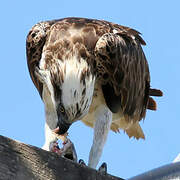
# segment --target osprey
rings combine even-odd
[[[142,49],[141,45],[145,45],[145,41],[141,37],[139,32],[130,28],[102,20],[98,20],[82,18],[63,18],[65,19],[41,22],[35,25],[30,31],[27,37],[26,47],[27,53],[27,62],[31,78],[39,93],[44,103],[45,107],[46,120],[45,127],[45,143],[42,149],[51,150],[52,145],[57,141],[57,137],[53,132],[54,128],[57,134],[62,135],[67,132],[72,123],[80,120],[86,125],[94,128],[94,132],[93,143],[90,152],[88,165],[93,168],[96,168],[102,153],[103,148],[106,141],[109,130],[116,132],[122,129],[126,132],[129,137],[141,138],[145,138],[143,131],[138,123],[145,117],[147,109],[156,110],[156,103],[151,96],[162,96],[162,91],[150,88],[150,75],[147,61]]]

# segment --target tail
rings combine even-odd
[[[124,131],[128,134],[129,138],[133,137],[137,139],[137,140],[141,138],[144,139],[145,139],[145,136],[141,127],[139,124],[139,122],[136,122],[131,125],[133,126],[131,126],[127,129]]]
[[[153,110],[157,110],[157,105],[155,100],[151,97],[149,97],[148,102],[147,109]],[[161,90],[155,89],[149,89],[149,96],[155,96],[159,97],[163,96],[163,92]]]

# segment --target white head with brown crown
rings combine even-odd
[[[94,90],[95,76],[91,73],[91,69],[88,64],[83,58],[79,58],[78,61],[76,56],[70,56],[69,59],[64,61],[57,59],[50,71],[48,70],[41,70],[44,64],[42,58],[40,65],[40,70],[38,70],[38,76],[41,76],[42,81],[48,89],[52,102],[53,107],[54,105],[54,113],[56,113],[57,121],[57,127],[59,127],[59,134],[63,134],[66,133],[71,124],[76,121],[79,120],[88,113],[89,108],[91,104],[92,99]],[[44,98],[47,98],[47,94],[46,94]],[[44,109],[50,109],[49,107]],[[47,100],[43,101],[46,102]]]

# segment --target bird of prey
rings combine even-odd
[[[150,88],[150,75],[147,61],[142,48],[145,43],[138,31],[130,28],[102,20],[89,19],[85,18],[73,18],[75,17],[56,20],[41,22],[32,27],[27,37],[26,47],[27,53],[27,62],[31,78],[39,93],[44,103],[46,119],[45,128],[45,143],[42,149],[51,150],[52,146],[55,149],[54,143],[58,140],[56,134],[62,135],[66,134],[72,123],[80,120],[86,125],[94,128],[94,134],[93,141],[89,156],[88,167],[96,168],[102,153],[107,137],[109,131],[119,132],[121,129],[125,131],[129,137],[141,138],[145,138],[143,131],[138,123],[145,117],[147,109],[156,110],[156,103],[151,96],[162,96],[162,91]]]

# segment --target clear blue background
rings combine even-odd
[[[154,112],[148,111],[145,120],[141,122],[142,127],[146,135],[146,140],[139,140],[129,139],[127,135],[122,132],[118,135],[110,131],[100,164],[104,161],[108,163],[108,173],[125,178],[131,177],[138,174],[151,169],[171,162],[180,151],[179,132],[180,124],[179,120],[180,104],[180,75],[179,77],[180,65],[180,1],[176,0],[153,0],[149,1],[141,0],[136,1],[130,0],[114,0],[108,1],[94,0],[86,1],[79,0],[73,1],[59,0],[48,1],[44,0],[18,1],[2,0],[0,3],[0,134],[23,142],[40,147],[44,144],[44,121],[45,123],[43,104],[30,78],[27,67],[26,60],[25,44],[26,36],[31,27],[36,23],[43,20],[48,20],[72,16],[103,19],[123,25],[133,27],[142,33],[147,45],[144,49],[146,55],[149,63],[151,75],[151,83],[152,87],[159,88],[164,91],[164,97],[160,98],[156,98],[158,106],[158,111]],[[69,133],[71,139],[75,144],[79,158],[84,159],[87,163],[89,151],[92,143],[93,131],[80,122],[71,126]]]

